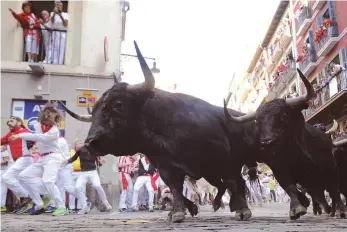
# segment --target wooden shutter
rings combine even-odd
[[[341,65],[345,68],[347,69],[347,50],[346,48],[342,48],[339,52],[340,65]]]
[[[314,32],[313,30],[309,30],[309,40],[310,48],[308,52],[309,52],[309,57],[311,62],[315,62],[317,60],[315,47],[314,38]]]
[[[330,18],[333,22],[337,22],[336,11],[335,5],[335,1],[328,1],[328,9],[330,17]]]

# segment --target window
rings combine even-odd
[[[51,15],[52,17],[55,6],[55,1],[28,1],[31,5],[31,15],[28,19],[24,19],[22,26],[24,31],[23,45],[23,61],[34,62],[40,62],[52,64],[64,64],[67,33],[67,26],[65,26],[62,20],[56,14],[53,21],[48,19]],[[61,1],[62,4],[56,6],[62,10],[62,18],[68,21],[68,1]],[[30,29],[24,24],[29,20],[29,25],[33,25],[34,29]],[[22,12],[14,12],[18,14]],[[51,29],[49,31],[45,28]],[[42,24],[38,23],[42,21]]]

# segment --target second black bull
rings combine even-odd
[[[241,125],[246,122],[255,121],[259,138],[261,152],[260,156],[254,158],[259,162],[267,163],[269,165],[280,184],[287,192],[291,199],[289,215],[291,219],[296,219],[305,214],[306,214],[308,205],[298,190],[296,185],[297,183],[304,187],[314,200],[323,206],[324,210],[329,214],[331,210],[324,197],[324,189],[329,192],[333,201],[333,210],[336,206],[341,217],[345,217],[345,208],[340,197],[338,170],[334,157],[332,154],[333,144],[330,138],[322,131],[306,123],[301,111],[309,106],[307,103],[314,95],[314,89],[310,83],[300,70],[298,70],[300,77],[306,88],[307,93],[299,97],[287,99],[276,99],[259,106],[256,112],[246,115],[238,117],[229,114],[225,108],[226,117],[230,123],[238,123]]]
[[[90,115],[79,115],[71,111],[63,105],[68,113],[77,120],[92,123],[85,143],[88,148],[101,155],[112,154],[116,156],[129,155],[139,152],[146,154],[151,162],[158,170],[163,181],[170,187],[174,199],[173,208],[169,215],[169,219],[174,222],[178,222],[184,219],[185,206],[189,210],[192,216],[197,214],[197,206],[182,195],[184,176],[188,175],[194,179],[199,179],[203,177],[210,183],[218,188],[218,193],[214,203],[215,211],[220,207],[220,200],[226,189],[231,190],[231,200],[230,211],[236,211],[236,219],[245,220],[251,218],[251,212],[248,207],[245,198],[245,183],[240,174],[243,165],[255,166],[248,162],[248,155],[259,153],[259,145],[253,137],[254,122],[250,122],[240,126],[234,122],[226,126],[223,108],[215,106],[195,97],[178,93],[171,93],[155,88],[155,79],[135,42],[135,48],[145,79],[143,83],[132,85],[125,83],[117,83],[104,93],[96,103]],[[240,112],[232,111],[233,116],[242,116]]]

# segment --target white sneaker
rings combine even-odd
[[[112,206],[107,202],[104,203],[105,208],[109,211],[112,210]]]
[[[90,208],[88,206],[87,204],[87,206],[83,208],[79,211],[78,212],[77,214],[81,215],[88,214],[86,213],[90,212]]]

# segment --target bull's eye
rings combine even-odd
[[[118,110],[122,108],[122,103],[121,102],[117,102],[116,104],[115,102],[114,108]]]

